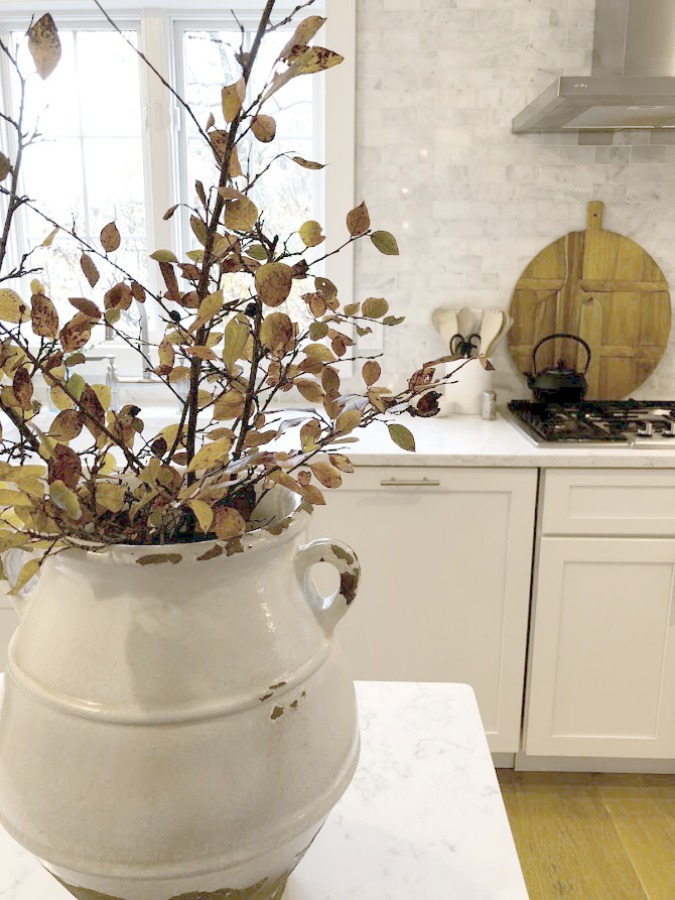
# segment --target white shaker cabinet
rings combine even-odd
[[[358,555],[363,569],[362,583],[352,608],[336,631],[356,679],[464,682],[474,687],[492,752],[512,753],[519,750],[537,481],[536,469],[393,467],[362,467],[346,477],[340,490],[326,492],[327,506],[314,509],[309,536],[337,538],[351,545]],[[314,577],[324,594],[329,591],[318,570]]]
[[[666,470],[552,470],[543,472],[540,537],[536,555],[524,746],[528,756],[593,757],[664,759],[675,757],[675,472]]]

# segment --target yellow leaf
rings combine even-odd
[[[97,384],[92,384],[91,388],[99,401],[104,410],[108,410],[111,402],[111,388],[109,385]]]
[[[207,234],[207,227],[204,221],[196,216],[192,215],[190,218],[190,227],[198,241],[204,246],[206,244]]]
[[[235,199],[228,202],[225,214],[225,226],[233,231],[249,232],[253,228],[257,221],[259,213],[256,205],[247,196],[240,199]]]
[[[381,368],[378,362],[374,360],[369,360],[362,366],[362,375],[367,386],[370,386],[377,382],[381,375]]]
[[[415,452],[415,443],[413,435],[406,427],[400,424],[389,424],[388,427],[389,433],[393,441],[401,448],[409,452]]]
[[[272,141],[276,134],[276,122],[272,116],[259,114],[252,119],[251,130],[258,141],[265,143]]]
[[[12,166],[10,161],[8,157],[4,153],[0,152],[0,182],[5,180],[12,170]]]
[[[158,349],[159,366],[157,370],[159,374],[169,374],[175,362],[175,352],[171,341],[165,336],[160,343]]]
[[[260,340],[263,346],[268,349],[276,356],[281,357],[292,348],[294,333],[293,322],[287,314],[279,312],[273,312],[266,316],[261,324],[260,335]]]
[[[329,457],[331,464],[341,471],[347,473],[354,473],[354,466],[349,458],[341,454],[330,454]]]
[[[337,418],[335,424],[336,430],[341,433],[348,433],[354,430],[360,423],[362,418],[362,414],[360,410],[350,409],[342,412]]]
[[[47,470],[45,466],[41,465],[23,465],[19,467],[12,467],[12,480],[15,481],[20,487],[24,479],[31,478],[29,479],[42,477],[46,474]]]
[[[224,420],[238,418],[244,412],[245,399],[243,395],[237,391],[232,390],[216,400],[213,411],[213,416],[215,420]]]
[[[336,358],[332,351],[323,344],[313,343],[315,344],[310,344],[303,348],[305,355],[310,359],[316,359],[322,362],[334,362]]]
[[[58,507],[66,512],[72,519],[77,520],[81,518],[82,513],[77,495],[60,480],[56,480],[50,484],[50,496],[53,503]]]
[[[220,439],[205,445],[198,451],[190,463],[188,468],[188,472],[194,472],[200,470],[208,470],[215,467],[224,465],[228,458],[231,445],[231,441],[227,439]]]
[[[27,306],[16,292],[8,288],[0,289],[0,320],[12,324],[16,324],[30,319],[30,314]]]
[[[294,382],[295,386],[304,399],[311,403],[319,403],[323,400],[324,392],[320,385],[308,379],[302,379]]]
[[[357,237],[366,233],[370,227],[370,217],[365,202],[362,202],[360,205],[350,211],[347,216],[347,225],[349,233],[353,237]]]
[[[208,533],[214,517],[213,509],[206,503],[199,500],[193,500],[188,503],[195,515],[202,531]]]
[[[322,233],[322,227],[320,223],[314,220],[309,220],[302,225],[299,230],[299,235],[306,247],[315,247],[324,241],[325,237]]]
[[[8,489],[0,489],[0,506],[5,507],[31,507],[33,504],[32,499],[22,492]]]
[[[305,47],[327,20],[319,15],[312,15],[302,20],[297,26],[293,34],[280,53],[278,59],[285,60],[292,55],[296,47]]]
[[[0,552],[22,546],[29,542],[29,536],[24,532],[13,531],[3,531],[0,534]]]
[[[71,375],[66,384],[67,391],[74,400],[79,400],[86,386],[86,383],[83,377],[76,373]]]
[[[209,295],[202,300],[198,309],[196,318],[188,330],[193,333],[205,324],[210,321],[222,310],[223,304],[223,294],[220,290]]]
[[[99,475],[108,475],[112,473],[117,470],[117,461],[112,453],[108,452],[105,457],[104,462],[102,466],[99,471]]]
[[[237,253],[240,248],[240,242],[238,238],[230,234],[226,234],[216,238],[213,249],[214,256],[219,257],[224,256],[233,251]]]
[[[45,239],[43,240],[42,245],[44,247],[49,247],[51,246],[56,235],[60,229],[58,225],[52,229]]]
[[[302,425],[300,432],[300,437],[302,449],[305,453],[317,449],[319,445],[316,442],[321,433],[321,422],[317,419],[311,419]]]
[[[246,194],[233,187],[229,185],[226,185],[218,188],[218,192],[223,198],[227,200],[242,199],[246,199]]]
[[[326,48],[315,46],[311,46],[298,58],[299,64],[298,74],[312,74],[325,70],[341,63],[345,58],[337,53]]]
[[[179,431],[179,424],[172,424],[162,429],[161,434],[166,441],[169,447],[173,446]]]
[[[386,299],[382,298],[369,298],[364,301],[362,308],[363,315],[368,318],[380,318],[385,315],[389,308],[389,305]]]
[[[216,355],[213,350],[205,346],[199,345],[185,348],[184,353],[189,356],[204,360],[211,360],[216,359]]]
[[[399,251],[396,239],[392,234],[386,231],[375,231],[370,236],[372,242],[379,251],[386,255],[399,255]]]
[[[61,411],[74,408],[74,402],[60,386],[53,386],[50,391],[50,395],[51,401],[56,408]]]
[[[238,81],[222,88],[222,108],[225,121],[229,123],[233,122],[239,113],[245,98],[246,89],[246,85],[242,77]]]
[[[186,366],[177,366],[169,373],[168,379],[170,383],[175,383],[182,380],[189,378],[190,374],[190,367]]]
[[[17,580],[12,587],[10,594],[12,595],[16,595],[38,571],[42,560],[34,558],[25,563],[20,572]]]
[[[155,484],[158,479],[158,474],[161,464],[159,459],[154,456],[140,474],[140,479],[151,485]]]
[[[233,371],[236,361],[243,357],[247,342],[250,335],[250,329],[247,318],[243,314],[239,314],[228,322],[224,333],[223,360],[229,372]]]
[[[335,489],[340,487],[342,483],[342,477],[339,471],[331,463],[321,461],[314,463],[310,463],[309,467],[316,478],[325,487],[331,489]]]
[[[239,512],[232,508],[224,507],[226,508],[218,508],[215,512],[215,532],[218,538],[222,540],[227,540],[243,535],[246,529],[246,525],[245,521]]]
[[[160,262],[177,263],[178,261],[177,257],[172,251],[164,249],[154,251],[151,255],[150,253],[150,258],[156,261]]]
[[[320,170],[325,168],[325,164],[320,163],[313,161],[311,161],[299,156],[293,156],[292,159],[296,164],[304,168],[312,170]]]
[[[44,497],[45,489],[43,482],[36,478],[26,478],[21,480],[21,489],[29,496],[41,499]]]
[[[113,513],[119,512],[122,508],[124,504],[126,495],[126,488],[124,485],[98,481],[96,484],[96,503]]]
[[[257,269],[255,275],[255,287],[263,303],[272,307],[278,306],[288,298],[292,285],[292,271],[290,266],[280,262],[265,263]]]

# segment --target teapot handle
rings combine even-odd
[[[327,635],[331,635],[336,625],[344,615],[354,599],[359,585],[361,570],[357,556],[349,546],[339,541],[327,538],[312,540],[298,549],[295,559],[295,568],[296,574],[303,587],[308,604]],[[310,569],[316,564],[322,562],[328,563],[336,569],[340,578],[339,588],[331,595],[325,598],[319,594],[311,578]]]
[[[536,354],[541,345],[550,340],[557,338],[568,338],[576,341],[583,346],[587,354],[586,364],[582,374],[585,375],[589,367],[591,359],[591,350],[587,342],[579,336],[569,333],[556,333],[544,337],[537,343],[533,350],[532,358],[533,368],[533,373],[535,376],[538,374],[536,362]]]

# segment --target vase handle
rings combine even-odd
[[[295,560],[295,567],[297,575],[303,587],[309,606],[328,635],[330,635],[353,601],[359,585],[361,570],[357,556],[349,546],[339,541],[326,538],[320,538],[299,547]],[[331,595],[326,598],[319,594],[311,578],[310,569],[316,564],[323,562],[328,563],[336,568],[340,578],[339,588]]]

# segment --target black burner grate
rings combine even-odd
[[[673,440],[675,445],[675,401],[642,401],[630,399],[619,401],[588,401],[572,404],[544,404],[521,400],[511,401],[507,406],[517,420],[538,441],[561,443],[587,443],[604,442],[625,443],[640,439],[648,440],[652,439]]]

